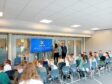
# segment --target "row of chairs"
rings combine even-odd
[[[49,74],[46,73],[48,72],[40,72],[40,77],[44,83],[45,84],[49,83],[54,84],[54,82],[60,82],[61,84],[66,83],[64,79],[70,79],[70,82],[77,81],[80,79],[80,76],[77,70],[76,64],[72,64],[71,66],[63,66],[61,70],[59,69],[54,69],[49,72]],[[73,76],[74,77],[77,76],[77,78],[75,81],[73,80]]]
[[[90,68],[90,63],[88,62],[83,65],[83,70],[80,70],[78,67],[78,66],[80,62],[80,60],[78,63],[70,65],[71,66],[65,66],[65,63],[62,63],[61,67],[59,66],[58,65],[59,69],[51,70],[48,75],[48,72],[40,72],[40,76],[43,81],[45,84],[48,83],[55,83],[52,81],[56,81],[58,80],[61,84],[65,82],[64,79],[69,78],[70,78],[71,81],[69,82],[76,82],[80,80],[81,78],[80,72],[82,72],[84,75],[83,79],[84,78],[85,80],[88,76],[93,77],[94,77],[94,76],[96,73],[100,76],[102,70],[103,72],[108,70],[109,71],[111,70],[112,64],[112,57],[110,58],[105,60],[104,64],[101,64],[101,60],[97,60],[97,64],[96,62],[92,62],[91,66]],[[11,80],[13,78],[11,77],[12,73],[10,74],[9,72],[5,72],[10,76]],[[44,68],[45,66],[48,70],[48,63],[47,65],[46,62]],[[74,77],[77,77],[76,81],[75,79],[74,81]],[[101,69],[103,66],[104,68],[103,70]],[[16,59],[15,65],[17,61],[18,64],[17,60]],[[13,70],[12,72],[14,72]]]
[[[110,59],[106,59],[103,65],[101,64],[101,60],[97,60],[97,62],[93,62],[92,61],[91,66],[90,68],[90,63],[88,62],[83,65],[83,70],[80,70],[77,65],[78,64],[73,64],[69,66],[64,66],[60,69],[57,69],[51,70],[49,74],[46,73],[48,72],[44,72],[40,73],[40,76],[42,80],[43,80],[45,84],[48,83],[52,83],[50,84],[55,83],[52,81],[57,81],[58,80],[61,84],[66,83],[67,84],[64,79],[65,79],[69,78],[70,80],[69,84],[70,83],[73,83],[81,80],[81,76],[80,73],[81,71],[84,75],[83,78],[86,79],[87,77],[91,77],[92,79],[97,73],[99,77],[101,74],[102,68],[101,70],[102,66],[104,68],[103,71],[107,71],[108,69],[108,72],[111,68],[112,64],[112,58],[108,58]],[[78,79],[74,80],[75,76],[77,78]]]
[[[88,72],[90,77],[94,77],[95,74],[98,74],[99,77],[103,71],[103,73],[106,71],[110,71],[112,67],[112,57],[111,57],[107,59],[104,59],[106,60],[102,62],[101,60],[97,60],[97,62],[93,62],[92,61],[91,66],[90,68],[90,63],[89,62],[84,64],[83,66],[85,75],[85,79],[86,77],[88,74]]]

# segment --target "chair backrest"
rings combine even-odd
[[[92,62],[91,69],[95,70],[97,67],[97,66],[96,62]]]
[[[53,80],[59,78],[60,74],[59,76],[59,70],[58,69],[54,69],[52,70],[51,71],[51,77]]]
[[[111,62],[111,58],[109,58],[105,60],[106,65],[107,64]]]
[[[69,74],[70,72],[70,67],[68,66],[64,66],[62,69],[62,73],[65,75]]]
[[[85,69],[89,68],[87,69],[90,69],[90,65],[88,61],[87,63],[83,64],[83,68]]]
[[[39,74],[41,79],[43,82],[47,82],[47,72],[40,72]]]
[[[96,59],[98,65],[100,65],[100,59]]]
[[[76,72],[77,70],[76,64],[72,64],[70,67],[70,71],[72,72]]]
[[[14,66],[16,66],[20,64],[21,62],[21,58],[20,57],[16,57],[14,60]]]
[[[61,69],[67,64],[64,62],[62,62],[58,64],[58,66],[59,70],[63,70]]]
[[[78,60],[77,58],[76,63],[77,68],[80,64],[81,60],[79,59]]]

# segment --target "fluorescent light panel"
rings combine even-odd
[[[3,12],[0,12],[0,17],[4,16],[3,15]]]
[[[51,23],[53,21],[51,20],[43,19],[39,22],[44,23]]]
[[[71,27],[80,27],[80,25],[71,25]]]

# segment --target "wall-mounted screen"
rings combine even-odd
[[[52,39],[44,39],[34,38],[30,40],[30,52],[33,53],[44,52],[48,52],[53,50],[52,41]]]

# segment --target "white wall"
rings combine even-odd
[[[95,32],[91,38],[86,38],[86,50],[87,52],[92,50],[93,51],[103,50],[104,51],[112,50],[112,30],[101,30],[103,31],[99,31]]]

